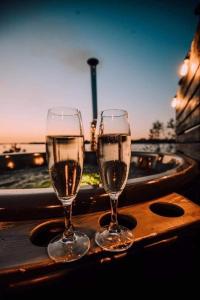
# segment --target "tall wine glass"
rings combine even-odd
[[[51,240],[48,246],[48,255],[55,261],[64,262],[68,262],[76,260],[86,254],[90,246],[89,238],[83,232],[74,231],[71,220],[72,208],[72,204],[78,192],[83,168],[84,140],[82,128],[81,115],[78,109],[62,107],[54,107],[56,108],[49,109],[47,117],[47,125],[46,148],[49,172],[53,187],[59,200],[60,200],[63,206],[65,218],[65,231]]]
[[[103,186],[110,198],[111,208],[111,221],[109,225],[100,229],[95,236],[96,243],[105,250],[110,251],[119,252],[127,249],[132,245],[134,238],[132,231],[125,227],[118,224],[117,213],[118,198],[125,187],[129,171],[131,152],[131,143],[130,128],[128,120],[128,115],[126,111],[117,109],[110,109],[102,112],[101,115],[100,125],[98,139],[98,158],[101,178]]]

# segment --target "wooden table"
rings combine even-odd
[[[187,244],[187,238],[192,236],[200,231],[200,207],[177,193],[173,193],[169,195],[152,201],[128,206],[119,209],[119,213],[126,216],[120,219],[133,230],[135,237],[135,241],[133,245],[129,250],[119,254],[106,252],[101,249],[95,244],[94,237],[96,231],[99,227],[99,221],[105,212],[95,212],[91,214],[79,215],[73,217],[73,223],[80,230],[88,234],[91,240],[91,247],[87,255],[78,261],[66,264],[56,263],[49,259],[46,250],[46,245],[51,235],[56,234],[62,230],[63,222],[62,218],[47,220],[42,219],[38,220],[21,221],[13,222],[0,222],[0,283],[2,288],[8,291],[16,291],[27,287],[42,286],[68,276],[72,273],[76,272],[77,274],[90,266],[94,267],[119,261],[131,256],[135,256],[142,251],[172,244],[182,239]],[[155,209],[153,213],[151,209]],[[159,215],[164,214],[165,216]]]

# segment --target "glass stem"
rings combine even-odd
[[[118,232],[119,229],[118,228],[117,210],[118,202],[118,195],[114,194],[111,194],[110,196],[111,212],[111,221],[109,225],[109,231],[115,233],[113,232]]]
[[[62,206],[64,207],[64,215],[65,225],[65,229],[63,233],[63,237],[62,238],[63,242],[71,242],[75,240],[73,226],[71,221],[72,211],[72,204],[68,204],[70,205],[66,205]]]

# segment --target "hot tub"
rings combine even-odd
[[[161,154],[141,152],[132,152],[131,164],[129,176],[126,187],[120,197],[119,202],[120,207],[152,199],[173,192],[180,192],[190,184],[197,174],[197,165],[193,160],[184,156],[173,154]],[[60,203],[56,197],[52,188],[33,188],[29,189],[0,189],[0,217],[3,219],[28,219],[42,217],[54,217],[62,214],[62,209]],[[100,185],[84,185],[80,190],[74,204],[73,213],[77,214],[109,209],[110,207],[108,196]],[[0,157],[0,167],[6,166],[5,160],[10,159],[15,165],[19,165],[19,161],[29,167],[20,171],[30,170],[31,165],[37,174],[37,166],[33,166],[34,158],[43,157],[43,164],[45,164],[45,153],[38,154],[21,154]],[[96,163],[95,153],[89,152],[86,156],[86,163]],[[11,172],[4,169],[4,173]]]

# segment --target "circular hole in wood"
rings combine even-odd
[[[158,215],[166,217],[179,217],[183,215],[184,213],[184,209],[179,206],[178,205],[164,202],[158,202],[151,204],[149,207],[152,212]]]
[[[137,223],[137,221],[133,216],[121,214],[118,214],[118,220],[119,224],[123,226],[128,228],[129,229],[134,229],[136,227]],[[109,224],[111,220],[111,215],[112,214],[108,213],[100,217],[99,222],[100,226],[103,227],[109,225]]]
[[[39,246],[43,247],[48,245],[48,244],[53,237],[63,232],[64,230],[64,222],[61,220],[54,220],[52,221],[48,221],[41,224],[40,224],[33,229],[30,234],[30,239],[33,244]]]

